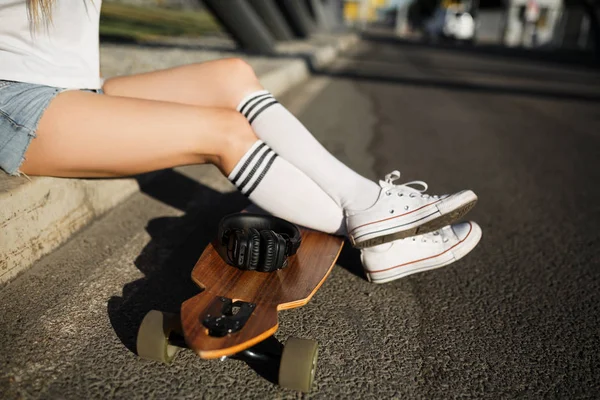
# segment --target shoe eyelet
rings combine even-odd
[[[404,207],[405,210],[408,210],[409,208],[408,204],[407,206]]]
[[[391,192],[387,191],[386,190],[386,195],[389,196],[391,195]]]
[[[411,193],[409,196],[409,197],[414,198],[415,197],[414,193]]]
[[[392,209],[388,211],[390,212],[388,213],[393,214],[394,212],[394,210]]]
[[[404,195],[402,193],[398,193],[398,196],[401,197]]]

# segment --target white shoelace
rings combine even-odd
[[[431,198],[436,199],[440,198],[436,195],[431,195],[424,193],[428,188],[428,185],[423,181],[413,181],[397,185],[393,183],[400,178],[401,174],[399,171],[395,170],[385,176],[385,182],[387,189],[385,193],[389,196],[395,191],[400,198],[405,195],[403,191],[409,192],[408,196],[413,198],[420,194],[422,198],[426,199]],[[420,185],[423,189],[418,189],[410,186],[413,185]]]

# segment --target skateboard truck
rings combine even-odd
[[[210,336],[217,337],[223,337],[231,333],[241,330],[254,310],[256,305],[252,303],[241,301],[234,301],[226,297],[217,297],[209,306],[206,313],[201,319],[202,323],[208,330]]]

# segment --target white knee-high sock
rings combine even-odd
[[[278,155],[262,141],[258,140],[247,152],[237,164],[227,178],[245,195],[255,204],[273,215],[302,226],[328,233],[344,235],[345,229],[343,211],[320,187],[297,168]]]
[[[274,99],[268,91],[262,90],[248,95],[239,103],[237,110],[247,118],[257,136],[265,142],[279,154],[303,172],[323,189],[340,207],[359,210],[367,208],[374,204],[380,194],[380,187],[374,182],[360,175],[345,165],[326,150],[296,117]]]

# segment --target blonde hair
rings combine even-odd
[[[47,26],[47,25],[52,19],[52,8],[56,0],[27,0],[27,8],[30,21],[34,27],[38,27],[42,23]]]

